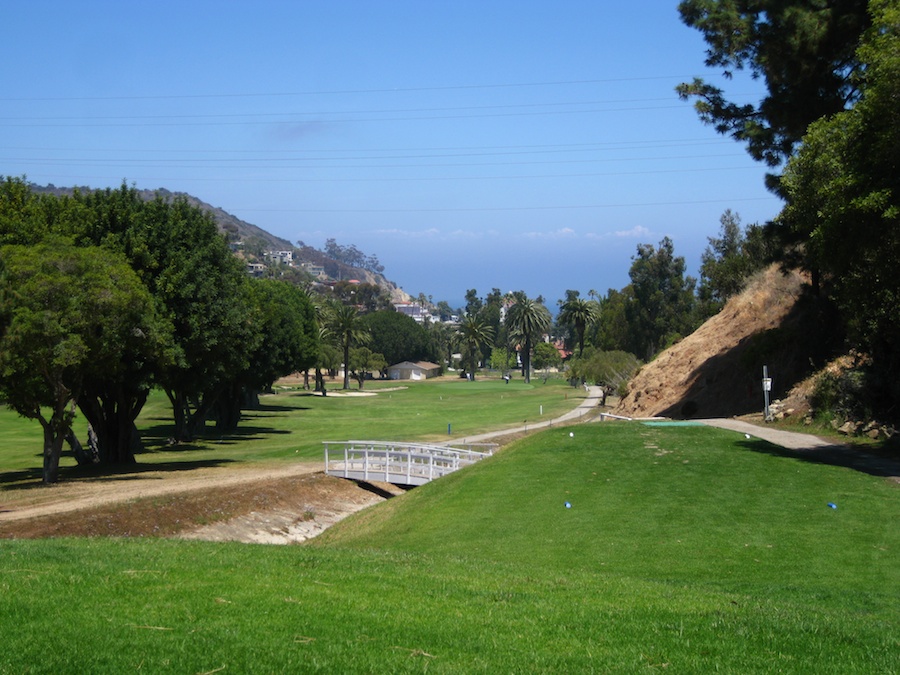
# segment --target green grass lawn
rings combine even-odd
[[[417,382],[367,382],[363,393],[382,392],[372,396],[344,396],[334,384],[325,398],[300,389],[279,388],[274,395],[262,396],[260,409],[246,411],[236,433],[218,438],[211,422],[208,426],[208,436],[195,442],[173,446],[168,441],[174,430],[168,397],[158,391],[152,393],[137,422],[147,449],[136,457],[140,465],[165,464],[174,467],[223,462],[246,462],[267,460],[322,459],[324,440],[444,440],[518,425],[550,419],[574,408],[586,396],[583,390],[571,387],[561,380],[548,380],[546,384],[536,378],[530,386],[517,379],[507,385],[501,380],[483,378],[474,382],[446,379]],[[39,422],[21,418],[4,406],[0,406],[0,481],[5,472],[14,471],[31,480],[40,476],[42,439]],[[62,481],[76,463],[66,449],[61,461]],[[84,438],[84,421],[79,417],[76,428]]]
[[[900,673],[900,489],[883,478],[797,459],[762,441],[711,428],[607,423],[547,430],[518,442],[494,457],[345,520],[308,545],[289,547],[144,540],[4,541],[0,548],[0,672],[212,672],[755,673]]]

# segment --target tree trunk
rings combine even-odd
[[[50,420],[39,417],[43,430],[43,453],[42,480],[44,484],[56,484],[59,479],[59,464],[62,446],[71,427],[63,421],[64,414],[54,410]]]
[[[219,433],[232,433],[237,429],[244,408],[258,406],[259,400],[255,391],[251,391],[236,383],[232,383],[220,394],[214,407],[216,423],[216,428]]]
[[[349,360],[350,340],[348,336],[344,343],[344,367],[343,390],[350,390],[349,377]]]
[[[188,419],[188,424],[187,429],[188,439],[193,439],[204,432],[206,423],[212,409],[219,397],[218,393],[210,395],[204,395]]]
[[[524,348],[522,356],[523,368],[523,376],[526,384],[530,383],[530,362],[531,342],[530,338],[525,338]]]
[[[314,373],[314,391],[322,391],[324,387],[323,386],[324,379],[321,368],[317,366]]]
[[[136,391],[117,386],[114,391],[94,393],[80,397],[78,405],[96,435],[97,456],[101,464],[128,465],[136,463],[135,455],[143,446],[135,424],[136,418],[145,404],[149,391],[145,389]]]

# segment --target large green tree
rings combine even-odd
[[[295,372],[304,372],[315,365],[319,352],[319,333],[313,304],[305,291],[286,281],[267,279],[247,279],[246,320],[252,328],[252,338],[246,346],[249,352],[246,368],[232,372],[215,406],[216,425],[220,432],[231,432],[237,427],[243,408],[258,404],[258,392],[270,389],[275,380]]]
[[[524,292],[514,292],[515,301],[507,313],[506,320],[511,336],[520,341],[521,348],[522,372],[526,383],[530,382],[531,364],[531,356],[533,347],[549,329],[552,321],[549,311],[543,304],[536,299],[528,298]]]
[[[763,240],[762,227],[753,223],[742,230],[739,215],[728,209],[720,216],[720,237],[708,237],[709,244],[701,256],[700,279],[698,290],[701,318],[706,318],[719,311],[727,299],[743,289],[749,276],[769,261],[765,248],[757,244]]]
[[[393,310],[383,310],[364,315],[360,322],[369,332],[371,336],[368,346],[373,352],[382,354],[390,366],[405,360],[414,361],[435,359],[427,329],[409,316]]]
[[[559,352],[555,346],[548,342],[538,342],[535,346],[533,352],[533,365],[536,370],[544,370],[544,377],[545,383],[547,378],[547,370],[550,368],[559,367],[562,363],[562,358]]]
[[[132,190],[123,185],[118,191],[96,191],[85,195],[85,200],[99,216],[91,221],[91,238],[119,248],[126,254],[172,323],[174,340],[174,359],[160,374],[160,383],[171,401],[178,440],[187,440],[201,432],[212,409],[231,382],[233,374],[248,368],[251,350],[256,346],[253,326],[246,320],[250,310],[246,286],[248,281],[243,266],[231,252],[224,237],[220,234],[211,215],[191,205],[182,196],[170,201],[161,197],[145,202]]]
[[[803,266],[821,272],[825,289],[837,302],[853,343],[873,355],[877,369],[889,384],[885,403],[900,401],[900,308],[900,275],[896,274],[900,254],[900,8],[894,1],[872,0],[873,26],[858,54],[865,67],[857,80],[864,94],[853,109],[815,123],[810,128],[796,157],[788,164],[783,181],[787,204],[776,223],[801,245]]]
[[[729,80],[737,71],[748,71],[752,78],[763,81],[768,93],[757,104],[729,101],[723,89],[698,78],[677,88],[681,98],[696,98],[695,106],[702,120],[746,145],[752,157],[775,167],[790,157],[811,122],[844,110],[858,98],[859,91],[852,75],[860,68],[856,53],[862,35],[870,23],[866,0],[685,0],[677,6],[683,22],[701,32],[707,44],[706,66],[720,69]]]
[[[356,379],[360,390],[364,389],[364,383],[367,377],[385,370],[389,365],[382,354],[374,352],[367,347],[351,348],[350,355],[350,368],[352,376]]]
[[[97,247],[76,247],[61,241],[45,241],[31,246],[11,245],[0,250],[3,272],[0,281],[0,387],[9,405],[22,415],[39,421],[43,429],[43,480],[47,483],[57,482],[61,446],[70,431],[76,404],[95,381],[106,381],[128,386],[123,376],[135,372],[132,359],[155,360],[164,343],[152,298],[137,276],[121,256]],[[131,429],[133,418],[127,422],[127,434]]]
[[[686,264],[683,257],[674,255],[674,243],[666,236],[657,247],[647,244],[638,245],[629,273],[631,280],[632,298],[624,308],[630,334],[630,352],[646,360],[651,359],[658,351],[693,331],[695,327],[694,304],[695,279],[685,275]]]
[[[97,433],[102,459],[114,462],[132,460],[136,436],[133,420],[143,405],[151,380],[166,390],[172,403],[178,439],[188,439],[201,429],[218,397],[230,387],[235,373],[245,372],[257,338],[251,323],[245,274],[241,263],[233,256],[210,215],[189,204],[185,197],[146,199],[139,191],[124,184],[116,190],[76,191],[70,198],[33,194],[20,179],[8,179],[0,188],[0,241],[32,245],[51,235],[69,237],[77,246],[99,246],[123,254],[153,297],[160,319],[168,324],[169,347],[155,364],[143,359],[122,359],[131,372],[116,379],[96,378],[78,403]]]
[[[629,285],[621,290],[611,289],[598,301],[598,317],[589,330],[591,344],[599,349],[608,350],[627,350],[631,349],[626,308],[633,300],[633,288]]]
[[[438,355],[438,363],[442,363],[446,367],[452,366],[452,356],[458,344],[458,334],[454,325],[440,322],[429,324],[428,329],[427,328],[434,352]]]

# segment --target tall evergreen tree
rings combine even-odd
[[[729,79],[738,71],[748,71],[754,79],[762,79],[768,93],[758,104],[736,103],[728,100],[723,90],[698,78],[676,88],[682,99],[696,98],[695,106],[702,120],[746,145],[752,157],[775,167],[790,157],[811,122],[844,110],[858,98],[859,92],[852,75],[860,68],[856,52],[863,34],[870,24],[866,0],[683,0],[678,7],[683,22],[701,32],[707,44],[706,66],[720,69]]]
[[[661,349],[688,334],[695,328],[694,307],[694,295],[695,279],[685,275],[685,258],[674,255],[674,243],[666,236],[657,248],[647,244],[639,245],[629,272],[633,297],[625,308],[629,327],[631,347],[628,351],[645,360],[649,360]]]

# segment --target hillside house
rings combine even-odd
[[[315,278],[322,280],[327,278],[325,271],[324,266],[309,262],[302,262],[301,267],[308,273]]]
[[[439,321],[439,317],[434,316],[425,308],[418,304],[412,303],[395,303],[394,308],[396,311],[412,318],[418,323],[425,323],[429,321],[433,323]]]
[[[267,251],[264,256],[275,264],[282,263],[292,267],[293,264],[293,251],[289,250],[282,250],[278,251]]]

